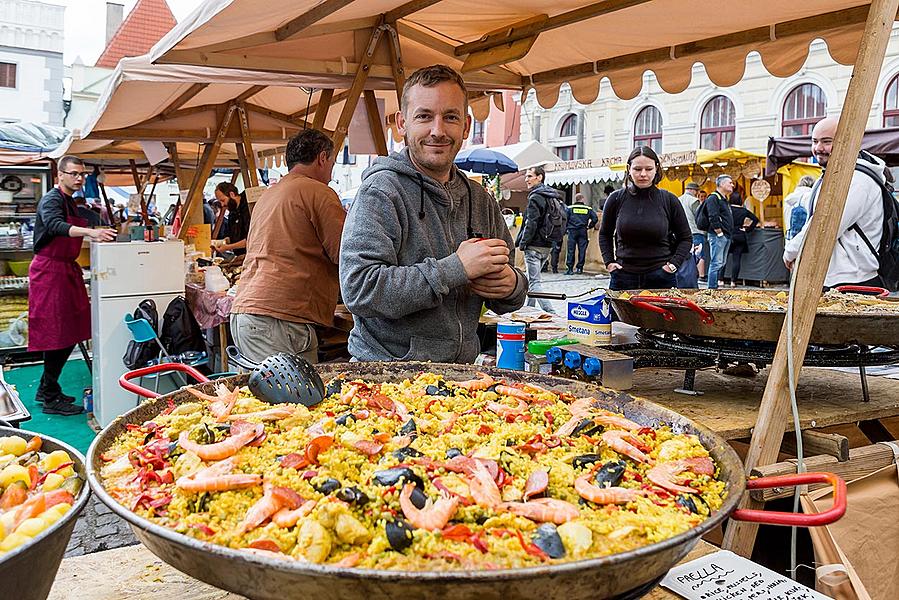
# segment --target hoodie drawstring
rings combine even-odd
[[[425,199],[425,194],[424,189],[425,183],[423,177],[421,173],[417,173],[418,178],[420,187],[420,204],[419,217],[422,221],[425,217],[424,203]]]

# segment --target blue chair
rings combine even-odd
[[[166,362],[174,362],[162,343],[156,332],[148,320],[141,318],[134,318],[131,313],[127,313],[124,318],[125,323],[131,333],[133,340],[138,343],[142,343],[155,341],[160,350],[158,357],[159,362],[163,362],[163,356]],[[187,381],[181,373],[173,371],[167,373],[155,375],[150,375],[154,380],[154,392],[158,392],[160,377],[164,375],[180,378],[182,385],[187,385]],[[142,379],[141,377],[137,385],[141,385]],[[137,400],[140,401],[139,395]]]

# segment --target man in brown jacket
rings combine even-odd
[[[230,321],[234,341],[242,354],[257,362],[276,352],[299,354],[311,362],[316,362],[318,343],[314,325],[331,326],[338,296],[338,259],[345,214],[337,194],[328,186],[335,161],[332,141],[319,130],[306,129],[290,140],[286,150],[286,160],[290,171],[276,185],[266,190],[255,206],[252,224],[247,241],[247,252]]]

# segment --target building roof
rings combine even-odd
[[[165,0],[139,0],[107,45],[103,53],[97,61],[96,66],[107,68],[115,68],[120,58],[143,55],[158,41],[176,25],[176,21]]]

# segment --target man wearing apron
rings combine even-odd
[[[89,229],[87,220],[77,216],[77,209],[72,195],[82,188],[88,171],[80,159],[73,156],[63,156],[58,163],[58,185],[42,197],[38,205],[34,231],[34,256],[29,269],[29,323],[28,350],[44,352],[44,370],[36,395],[36,401],[44,404],[43,413],[66,415],[80,414],[84,408],[74,404],[75,397],[64,395],[58,381],[61,372],[75,345],[91,337],[90,308],[80,266],[76,262],[85,236],[99,242],[113,241],[116,232],[108,229]]]

